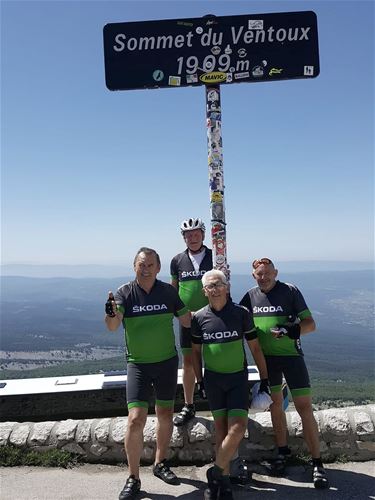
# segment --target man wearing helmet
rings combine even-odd
[[[183,238],[187,246],[185,251],[177,255],[172,259],[170,267],[171,275],[171,283],[178,291],[180,297],[189,310],[195,311],[207,305],[208,301],[202,292],[202,287],[201,278],[205,273],[213,268],[212,257],[212,251],[203,244],[205,233],[205,226],[203,222],[200,218],[190,218],[183,221],[180,227]],[[183,384],[185,404],[180,413],[175,417],[174,422],[175,426],[180,426],[184,425],[195,416],[195,409],[193,401],[193,397],[195,384],[195,377],[192,360],[191,330],[180,325],[180,345],[183,357]]]

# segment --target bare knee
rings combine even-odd
[[[134,414],[130,414],[128,417],[128,425],[127,427],[129,432],[143,430],[144,426],[145,426],[146,418],[145,416],[141,414],[136,413]]]
[[[311,398],[307,396],[304,397],[294,398],[294,402],[296,410],[302,419],[305,418],[309,418],[313,416],[313,410],[312,405]]]
[[[219,447],[227,435],[228,433],[228,423],[226,417],[222,417],[215,419],[215,435],[216,445]]]
[[[271,393],[272,403],[270,407],[271,412],[276,412],[280,413],[284,411],[284,402],[283,397],[281,392],[279,393]]]
[[[173,408],[156,406],[156,413],[158,421],[163,422],[165,422],[172,421],[173,413]]]
[[[192,354],[184,354],[183,359],[183,366],[185,370],[193,370]]]
[[[313,416],[313,412],[312,407],[310,407],[306,406],[308,407],[304,407],[297,409],[296,409],[299,414],[301,418],[309,417]]]
[[[242,439],[245,433],[247,425],[247,421],[245,419],[241,419],[241,421],[238,421],[229,426],[228,433],[228,435],[234,438],[238,439]]]

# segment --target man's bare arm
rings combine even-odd
[[[178,317],[178,319],[180,323],[183,327],[190,328],[191,326],[191,314],[189,310],[188,312],[183,315]]]
[[[261,380],[262,379],[264,379],[268,378],[268,374],[265,359],[261,348],[259,342],[257,338],[252,340],[248,340],[247,343],[249,347],[252,354],[254,360],[258,368]]]
[[[197,381],[198,382],[202,381],[203,377],[202,370],[202,353],[201,355],[202,348],[201,344],[196,344],[192,343],[192,360],[194,372],[196,377]]]
[[[311,315],[310,317],[304,319],[299,323],[301,331],[300,329],[300,332],[302,334],[307,334],[314,331],[316,329],[316,325],[314,320]]]

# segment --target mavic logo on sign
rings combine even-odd
[[[181,274],[181,278],[195,277],[199,277],[204,275],[206,271],[204,270],[200,270],[202,271],[183,271]]]
[[[200,76],[200,80],[204,83],[218,83],[226,81],[227,76],[226,73],[220,72],[209,72],[211,73],[206,73]]]
[[[203,340],[219,340],[224,339],[239,338],[239,335],[237,331],[218,331],[220,332],[208,333],[203,333]]]
[[[279,312],[283,312],[283,310],[281,306],[265,306],[261,307],[255,306],[253,308],[253,312],[254,314],[259,313],[267,313],[272,312],[270,313]]]
[[[139,306],[137,305],[133,306],[133,313],[149,312],[154,311],[158,311],[167,310],[167,306],[164,304],[154,304],[156,305],[151,305]]]

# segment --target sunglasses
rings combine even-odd
[[[268,258],[263,258],[259,259],[255,259],[252,264],[252,266],[254,270],[258,268],[259,266],[263,264],[268,265],[273,265],[273,262]]]

